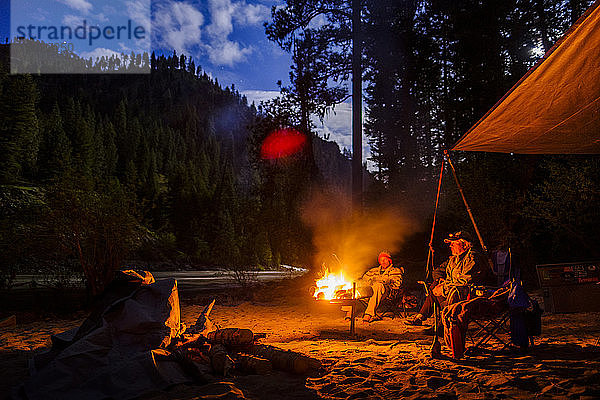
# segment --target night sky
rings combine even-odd
[[[289,83],[290,56],[266,38],[263,25],[270,18],[271,8],[283,2],[275,0],[204,0],[200,1],[146,0],[20,0],[12,6],[21,13],[19,18],[33,24],[75,24],[83,19],[100,27],[121,22],[124,17],[152,27],[151,42],[120,41],[99,40],[91,46],[74,50],[79,54],[88,57],[152,50],[158,53],[170,53],[174,50],[194,58],[196,64],[213,77],[224,87],[233,85],[252,102],[271,98],[278,94],[277,81],[281,80],[284,84]],[[351,149],[351,107],[348,102],[337,106],[334,112],[327,117],[324,124],[316,120],[317,132],[320,136],[327,134],[341,146]],[[10,0],[0,0],[0,37],[3,42],[10,35]],[[150,7],[152,15],[151,25],[145,20]],[[364,140],[364,158],[368,157],[368,146]],[[15,26],[11,29],[16,36]]]

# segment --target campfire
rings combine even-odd
[[[325,301],[331,304],[340,305],[344,307],[350,307],[350,334],[355,335],[355,324],[356,308],[362,296],[356,288],[356,283],[344,276],[343,270],[337,273],[330,272],[325,266],[322,270],[322,277],[315,281],[314,289],[314,298],[318,301]]]
[[[357,290],[353,297],[353,283],[343,275],[343,271],[336,273],[331,273],[327,268],[323,274],[322,278],[318,279],[315,283],[315,288],[314,297],[318,300],[349,299],[360,296]]]

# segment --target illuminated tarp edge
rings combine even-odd
[[[600,154],[600,6],[600,0],[597,0],[586,12],[536,65],[526,73],[455,145],[451,150],[532,154]]]

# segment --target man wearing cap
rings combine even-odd
[[[376,318],[376,310],[380,303],[384,299],[390,294],[392,290],[401,288],[403,280],[404,268],[400,268],[393,266],[391,255],[386,252],[381,252],[378,257],[379,266],[372,268],[365,273],[359,281],[359,292],[363,295],[371,296],[364,314],[363,322],[373,322]]]
[[[435,300],[442,308],[449,304],[465,299],[468,293],[470,285],[479,285],[487,283],[489,279],[489,270],[472,246],[472,241],[469,235],[463,231],[458,231],[451,234],[443,241],[449,245],[452,254],[449,259],[438,268],[433,271],[434,283],[431,287],[431,293],[426,299],[418,314],[404,322],[409,325],[419,325],[433,314],[433,305]],[[445,272],[445,277],[440,272]]]

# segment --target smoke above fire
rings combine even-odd
[[[313,268],[319,268],[324,265],[332,272],[343,270],[345,276],[351,279],[357,279],[368,269],[377,265],[378,254],[383,250],[392,254],[397,251],[405,238],[412,233],[415,225],[398,210],[390,208],[364,211],[362,214],[352,213],[349,199],[339,194],[319,193],[304,205],[302,213],[304,221],[313,231],[313,242],[316,252],[313,261]],[[394,260],[394,264],[400,265],[402,260]]]

